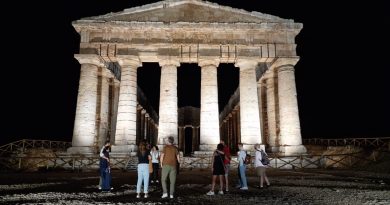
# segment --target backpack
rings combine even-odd
[[[249,165],[251,162],[251,155],[250,154],[246,154],[246,156],[244,160],[244,164],[247,165]]]
[[[263,165],[267,165],[271,162],[270,161],[267,154],[262,150],[259,152],[261,152],[261,156],[262,160],[261,158],[261,162]]]

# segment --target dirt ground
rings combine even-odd
[[[232,183],[229,192],[223,195],[207,196],[206,194],[210,189],[211,176],[208,170],[183,170],[178,177],[175,199],[161,199],[162,192],[160,185],[150,185],[150,197],[146,199],[137,199],[135,191],[136,177],[136,171],[125,172],[119,171],[113,171],[113,188],[112,192],[102,193],[96,188],[99,181],[98,172],[69,172],[59,171],[27,173],[0,173],[0,204],[133,204],[211,204],[215,205],[220,204],[228,205],[237,204],[354,204],[390,204],[390,174],[361,171],[331,170],[306,170],[300,171],[268,169],[267,171],[271,184],[269,188],[257,189],[258,181],[253,172],[249,171],[248,176],[249,191],[243,191],[233,187],[237,182],[237,174],[233,170],[230,177]]]

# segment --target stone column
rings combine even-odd
[[[185,152],[185,127],[179,127],[178,133],[179,137],[178,142],[178,147],[181,152],[182,150],[184,154]]]
[[[76,54],[75,57],[81,65],[80,74],[79,86],[75,118],[72,142],[72,146],[68,150],[69,153],[77,154],[79,153],[83,154],[94,153],[97,151],[94,148],[96,141],[97,132],[96,127],[96,116],[97,102],[98,80],[98,68],[105,65],[97,55],[88,55]]]
[[[200,61],[199,65],[201,68],[201,100],[200,123],[200,151],[208,151],[215,150],[218,143],[220,139],[219,126],[219,119],[218,96],[217,69],[219,63],[215,61]]]
[[[113,85],[112,94],[113,92],[112,101],[112,107],[111,126],[111,132],[110,141],[112,145],[115,144],[115,140],[116,126],[118,110],[119,97],[119,93],[120,81],[116,79],[113,79]]]
[[[141,124],[140,123],[141,128],[140,133],[141,133],[140,137],[140,141],[143,141],[145,138],[145,130],[146,126],[144,125],[146,125],[145,120],[146,110],[144,109],[141,110],[140,122]]]
[[[241,128],[241,141],[244,145],[244,149],[249,150],[253,150],[256,143],[262,143],[260,125],[259,111],[257,91],[256,71],[256,67],[258,62],[254,61],[244,60],[240,60],[234,65],[240,68],[239,88],[240,90],[240,106]]]
[[[295,83],[294,66],[298,60],[298,57],[293,59],[278,59],[279,63],[278,62],[274,69],[276,69],[278,73],[278,89],[279,105],[280,127],[280,151],[286,155],[289,155],[306,153],[306,148],[302,144],[302,140],[300,128],[300,124],[298,108],[296,87]]]
[[[271,152],[278,152],[279,150],[279,142],[277,134],[276,112],[276,106],[275,85],[275,79],[274,75],[272,71],[268,72],[270,73],[266,73],[266,94],[267,106],[268,126],[268,132],[269,134],[268,143],[270,147]]]
[[[166,60],[159,62],[161,68],[160,94],[159,113],[159,120],[158,141],[159,149],[165,144],[164,141],[166,139],[170,136],[174,137],[174,144],[178,144],[178,108],[177,85],[177,68],[181,64],[177,61]]]
[[[191,127],[192,135],[192,152],[196,151],[197,137],[196,133],[196,129],[195,127]]]
[[[98,124],[99,129],[98,142],[98,151],[102,147],[107,139],[108,134],[109,114],[109,84],[110,79],[112,76],[110,72],[110,71],[105,68],[102,68],[101,74],[100,99],[98,102],[100,102],[99,121],[99,126]]]
[[[118,111],[116,129],[115,142],[115,146],[112,146],[112,151],[118,153],[124,153],[135,152],[137,148],[136,143],[136,124],[137,102],[137,68],[142,65],[137,56],[123,56],[117,58],[121,68],[120,96],[119,97]]]
[[[234,114],[230,113],[227,117],[227,125],[228,137],[229,139],[233,139],[235,135],[234,122],[233,118]]]
[[[149,134],[150,132],[149,127],[150,129],[149,124],[149,119],[150,121],[149,115],[147,112],[145,115],[145,126],[144,139],[148,141],[149,143]]]
[[[264,144],[266,144],[266,140],[264,135],[264,131],[263,114],[263,98],[264,86],[262,82],[262,79],[260,79],[257,84],[258,100],[259,113],[260,125],[260,131],[262,138],[263,145]]]

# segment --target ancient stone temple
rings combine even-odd
[[[302,144],[295,83],[294,66],[299,59],[296,53],[295,36],[302,30],[302,25],[291,20],[257,12],[250,12],[199,0],[167,0],[104,15],[84,18],[73,22],[74,27],[81,37],[80,50],[75,56],[81,65],[81,72],[72,146],[67,152],[74,153],[93,153],[107,137],[114,145],[111,151],[119,153],[127,153],[135,150],[137,142],[143,139],[161,145],[168,136],[173,136],[181,149],[204,152],[214,150],[220,139],[225,139],[232,148],[241,141],[249,151],[257,143],[265,145],[269,150],[287,155],[305,153],[306,149]],[[201,72],[201,95],[200,109],[178,108],[177,83],[177,71],[182,63],[197,63]],[[161,70],[159,115],[157,115],[149,105],[141,90],[137,88],[137,71],[145,61],[159,63]],[[239,86],[222,113],[219,113],[218,100],[217,69],[221,63],[232,63],[239,71]],[[187,113],[199,113],[199,117],[192,117],[196,122],[185,123]],[[192,146],[185,146],[185,140],[192,140]],[[186,137],[187,132],[192,133],[192,137]],[[188,126],[191,130],[185,131]]]

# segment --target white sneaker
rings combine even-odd
[[[113,190],[115,188],[111,187],[110,190]]]
[[[175,197],[172,195],[170,195],[170,199],[173,199]]]
[[[159,180],[156,180],[156,183],[159,183]]]
[[[137,193],[136,198],[140,198],[140,194],[138,194]]]
[[[241,187],[240,190],[248,190],[248,187]]]
[[[145,193],[144,198],[148,198],[148,193]]]
[[[206,195],[211,196],[215,195],[214,191],[210,191],[206,193]]]
[[[221,189],[218,193],[219,195],[223,195],[224,193]]]
[[[168,196],[168,194],[166,193],[164,193],[161,198],[167,198]]]

